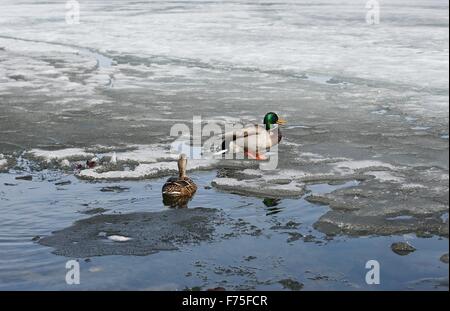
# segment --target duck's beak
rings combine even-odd
[[[288,122],[287,121],[281,118],[280,117],[276,123],[279,125],[284,125]]]

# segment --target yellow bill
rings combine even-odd
[[[281,118],[280,117],[276,123],[279,125],[283,125],[287,123],[287,121]]]

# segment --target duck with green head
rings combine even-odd
[[[223,135],[222,150],[224,152],[238,153],[243,152],[246,157],[250,159],[261,160],[267,160],[266,156],[263,154],[273,146],[278,144],[282,138],[282,134],[279,126],[286,124],[286,121],[273,112],[268,112],[264,117],[263,122],[264,126],[257,124],[251,125],[244,128],[226,133]]]

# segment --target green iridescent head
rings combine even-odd
[[[279,118],[277,114],[273,112],[268,112],[264,117],[263,123],[265,124],[266,128],[266,130],[268,130],[272,129],[274,124],[282,125],[286,123],[286,121],[280,118]]]

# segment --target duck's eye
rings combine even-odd
[[[275,124],[276,123],[278,119],[277,115],[276,115],[272,113],[271,113],[267,115],[267,123],[271,124]]]

